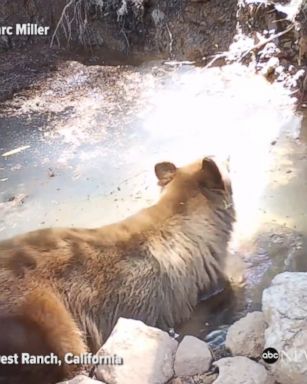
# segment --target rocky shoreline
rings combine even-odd
[[[140,321],[120,318],[109,338],[99,351],[97,356],[108,356],[117,355],[123,357],[123,365],[98,365],[94,372],[94,379],[84,375],[80,375],[69,381],[62,382],[68,384],[169,384],[286,384],[301,384],[307,380],[307,365],[305,349],[307,342],[307,273],[299,272],[285,272],[276,276],[269,287],[263,291],[262,311],[249,313],[243,318],[231,325],[227,333],[225,345],[231,356],[215,360],[212,351],[207,343],[193,336],[185,336],[180,343],[167,333],[153,327],[149,327]],[[278,350],[279,358],[274,358],[268,354],[272,348]]]

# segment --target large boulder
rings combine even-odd
[[[273,384],[273,379],[263,365],[259,364],[252,360],[246,357],[240,356],[232,357],[222,358],[213,364],[218,367],[219,371],[219,377],[212,383],[215,384]]]
[[[176,352],[174,370],[175,368],[175,375],[179,377],[186,376],[192,376],[197,374],[201,374],[209,370],[210,365],[212,360],[212,355],[208,346],[206,343],[195,337],[191,336],[185,336],[179,346]]]
[[[230,327],[227,333],[225,345],[231,352],[233,355],[244,356],[252,358],[256,358],[260,357],[263,351],[265,342],[264,338],[264,334],[266,327],[264,316],[262,312],[253,312],[248,314],[236,322]]]
[[[280,384],[298,384],[307,383],[307,280],[307,273],[294,273],[286,272],[276,276],[273,280],[270,287],[263,291],[262,306],[265,319],[269,326],[265,332],[265,348],[275,348],[279,354],[279,358],[271,367],[272,372]]]
[[[98,353],[98,355],[107,356],[112,356],[116,355],[124,360],[122,365],[101,365],[97,367],[96,372],[97,378],[110,384],[163,384],[170,380],[174,374],[174,360],[178,342],[170,337],[167,333],[155,328],[146,325],[140,321],[121,318],[118,321],[109,338]]]

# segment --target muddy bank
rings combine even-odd
[[[254,71],[260,73],[270,81],[280,82],[293,92],[300,104],[304,104],[304,94],[306,90],[306,49],[307,23],[304,1],[276,2],[269,3],[260,1],[185,1],[181,0],[117,1],[103,2],[91,0],[70,1],[60,0],[52,2],[28,0],[22,3],[18,1],[6,1],[0,11],[0,25],[14,25],[18,23],[34,23],[51,26],[48,36],[0,36],[0,101],[10,98],[20,90],[30,88],[53,71],[59,70],[65,61],[72,60],[88,65],[139,65],[144,62],[155,59],[193,60],[198,64],[209,66],[235,62],[249,64]]]
[[[208,60],[214,55],[226,52],[233,41],[240,46],[241,55],[248,58],[263,48],[266,38],[280,49],[279,56],[290,62],[302,65],[306,54],[306,9],[303,1],[269,2],[254,0],[209,1],[193,0],[114,0],[106,2],[97,0],[86,0],[72,1],[58,0],[53,2],[29,0],[22,2],[14,0],[5,2],[0,11],[0,21],[2,25],[12,25],[18,23],[33,23],[49,26],[50,30],[48,36],[0,36],[0,51],[43,43],[69,50],[79,47],[85,48],[91,53],[92,49],[112,51],[117,54],[141,56],[145,58],[170,58],[196,60]]]
[[[126,1],[114,0],[106,2],[90,0],[70,1],[60,0],[49,2],[42,0],[37,1],[29,0],[20,5],[20,1],[6,2],[1,11],[0,20],[3,25],[29,22],[52,27],[48,37],[33,37],[5,36],[0,38],[0,48],[5,49],[20,47],[27,45],[45,42],[46,44],[51,42],[54,47],[61,46],[66,48],[77,47],[106,49],[123,54],[137,54],[146,57],[169,57],[198,59],[205,55],[211,55],[219,51],[227,50],[236,31],[237,0],[216,1],[152,0]]]

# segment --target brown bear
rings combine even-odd
[[[63,363],[63,356],[68,352],[78,355],[87,351],[96,352],[107,338],[119,317],[138,319],[150,325],[167,329],[188,319],[201,294],[212,288],[223,277],[227,248],[235,218],[230,179],[225,172],[212,158],[207,157],[180,168],[169,162],[161,162],[154,167],[161,188],[161,195],[157,203],[120,222],[95,229],[46,229],[28,233],[0,242],[0,357],[17,354],[18,364],[0,364],[0,383],[53,383],[76,373],[80,367],[65,364],[48,366],[20,364],[20,355],[25,352],[36,355],[56,354]]]

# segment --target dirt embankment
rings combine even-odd
[[[228,49],[236,31],[237,0],[213,0],[209,1],[189,0],[110,0],[106,1],[96,0],[56,0],[51,2],[44,0],[9,0],[0,11],[0,21],[2,25],[30,22],[51,26],[51,31],[45,42],[52,40],[54,46],[80,46],[108,49],[125,54],[131,54],[135,53],[153,57],[174,57],[182,59],[194,59]],[[13,37],[2,37],[0,48],[5,49],[42,41],[41,37],[35,38],[11,36]]]
[[[0,35],[0,72],[2,76],[0,80],[0,100],[10,97],[18,90],[28,86],[36,78],[53,69],[59,58],[74,59],[89,64],[111,64],[126,63],[131,64],[150,59],[161,59],[194,60],[207,65],[228,63],[233,61],[251,63],[260,72],[271,80],[280,81],[297,93],[298,99],[302,99],[307,83],[304,69],[307,61],[307,6],[305,0],[282,0],[278,1],[250,0],[60,0],[51,1],[41,0],[11,0],[4,2],[0,10],[0,25],[13,25],[17,23],[34,23],[51,27],[48,36],[10,36]]]
[[[104,0],[56,0],[51,2],[44,0],[12,0],[4,2],[0,10],[0,25],[12,25],[16,23],[34,23],[50,26],[50,33],[47,37],[13,36],[0,36],[0,50],[4,50],[42,42],[66,48],[80,46],[90,48],[102,48],[125,54],[141,54],[154,57],[161,56],[182,59],[197,59],[227,51],[234,38],[238,40],[238,34],[257,40],[261,39],[261,35],[267,38],[284,31],[293,23],[294,28],[282,37],[271,38],[275,42],[279,40],[288,43],[283,46],[285,56],[292,60],[296,57],[301,61],[306,58],[307,44],[307,6],[305,0],[282,0],[278,1],[250,0]]]

